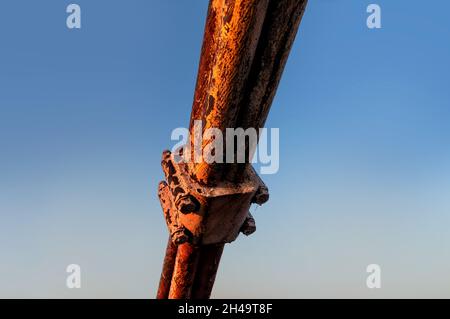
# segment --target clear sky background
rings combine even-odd
[[[255,234],[226,246],[212,297],[375,297],[450,297],[450,40],[449,1],[363,0],[311,0],[306,12],[266,126],[280,128],[280,169],[277,174],[263,177],[272,192],[270,202],[254,211],[258,229]],[[82,30],[68,30],[65,23],[67,1],[56,0],[34,1],[14,0],[0,3],[0,297],[119,298],[154,298],[168,235],[155,190],[163,175],[159,164],[162,149],[171,148],[170,132],[175,128],[188,125],[207,7],[207,0],[74,1],[82,7]],[[366,26],[366,6],[374,1],[382,7],[382,30],[369,30]],[[365,285],[367,264],[378,263],[382,269],[382,289],[369,290]],[[74,262],[82,267],[82,289],[67,289],[65,267]]]

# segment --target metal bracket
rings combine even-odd
[[[172,241],[177,245],[188,241],[194,244],[202,245],[224,243],[229,243],[235,240],[241,231],[248,236],[256,230],[255,220],[248,211],[252,203],[261,205],[267,201],[269,197],[268,189],[250,165],[245,169],[242,183],[233,183],[223,180],[213,187],[203,185],[194,180],[189,173],[188,165],[184,163],[177,163],[170,151],[163,151],[162,165],[166,180],[160,183],[158,193]]]

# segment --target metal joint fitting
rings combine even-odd
[[[213,187],[206,186],[193,179],[189,173],[188,165],[184,163],[178,163],[174,160],[174,156],[168,151],[164,151],[161,164],[165,175],[166,181],[161,182],[159,188],[159,198],[164,212],[167,225],[173,242],[179,244],[189,241],[193,244],[200,245],[227,243],[234,241],[241,232],[248,236],[256,230],[255,220],[248,211],[252,203],[261,205],[267,201],[269,196],[267,188],[251,166],[244,171],[242,182],[237,183],[222,181]]]

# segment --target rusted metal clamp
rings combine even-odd
[[[203,245],[225,243],[229,243],[235,240],[241,232],[248,236],[256,230],[255,220],[249,211],[252,202],[261,205],[269,199],[268,189],[250,165],[245,169],[242,182],[236,183],[222,181],[213,187],[203,185],[194,180],[189,173],[188,165],[184,163],[177,163],[170,151],[164,151],[161,164],[167,181],[160,182],[158,194],[172,241],[177,245],[187,242],[197,245]]]

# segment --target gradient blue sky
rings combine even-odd
[[[271,202],[255,211],[258,232],[226,246],[213,297],[450,297],[450,89],[450,40],[449,1],[363,0],[311,0],[305,15],[266,126],[280,128],[280,172],[264,177],[271,191]],[[188,125],[207,5],[207,0],[74,1],[82,7],[82,30],[68,30],[65,25],[67,0],[29,1],[2,1],[0,12],[0,297],[53,297],[154,298],[168,235],[155,191],[162,174],[159,163],[161,151],[172,146],[171,130]],[[365,287],[366,265],[377,262],[382,268],[382,289],[370,290]],[[369,30],[366,26],[366,5],[375,2],[382,6],[382,30]],[[73,262],[82,265],[82,289],[67,290],[65,267]]]

